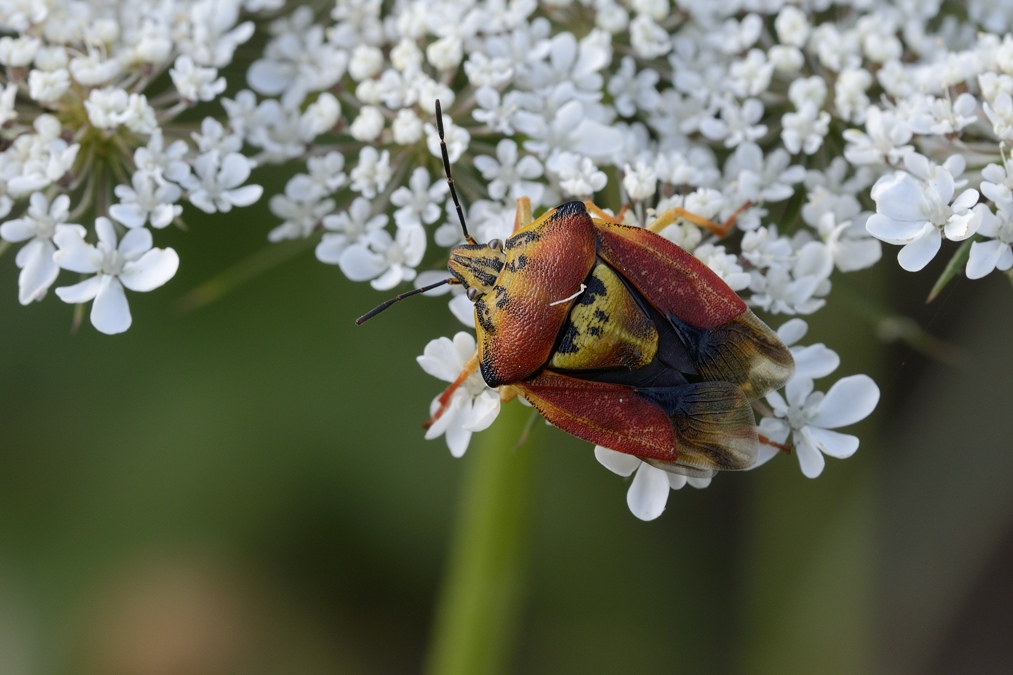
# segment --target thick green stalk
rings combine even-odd
[[[478,675],[507,672],[518,627],[526,576],[525,563],[529,526],[528,514],[533,492],[533,467],[535,450],[529,436],[521,447],[516,447],[532,410],[515,401],[504,407],[492,428],[474,436],[466,459],[468,463],[454,538],[436,611],[434,631],[426,670],[430,675]]]

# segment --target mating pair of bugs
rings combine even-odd
[[[636,457],[668,471],[704,477],[721,470],[742,470],[754,464],[759,443],[751,401],[785,384],[794,371],[793,357],[781,341],[714,272],[681,248],[655,233],[681,216],[726,234],[730,221],[721,226],[679,209],[664,213],[646,228],[625,226],[590,202],[568,201],[533,220],[530,199],[519,199],[513,236],[479,245],[470,235],[451,174],[439,101],[435,104],[444,170],[467,243],[452,249],[448,265],[452,278],[394,297],[358,319],[359,325],[403,298],[446,284],[462,284],[474,303],[478,348],[459,376],[441,396],[441,405],[430,423],[444,412],[452,394],[478,368],[489,387],[500,387],[503,399],[519,395],[531,403],[550,423],[582,439]]]

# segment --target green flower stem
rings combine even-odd
[[[518,444],[532,411],[517,401],[504,406],[492,428],[473,437],[466,459],[468,463],[454,537],[436,610],[434,631],[426,670],[430,675],[477,675],[507,672],[518,627],[526,575],[525,562],[529,528],[529,508],[533,495],[533,467],[536,450],[530,435],[519,448]]]

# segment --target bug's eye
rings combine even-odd
[[[502,250],[502,241],[499,239],[491,239],[487,244],[488,247],[495,250]]]
[[[474,287],[469,287],[466,292],[466,296],[470,301],[475,302],[478,296],[478,289]]]

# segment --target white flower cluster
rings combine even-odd
[[[1007,272],[1013,267],[1013,174],[1009,167],[1008,145],[1013,139],[1013,36],[971,32],[971,27],[951,23],[941,35],[916,35],[907,48],[920,58],[913,61],[897,53],[883,63],[877,77],[883,93],[878,104],[865,109],[864,128],[845,131],[845,155],[855,166],[868,166],[885,173],[874,185],[871,193],[877,212],[867,220],[867,231],[884,242],[902,246],[897,262],[907,271],[921,271],[941,251],[943,239],[966,244],[954,254],[966,256],[965,275],[976,280],[996,270]],[[975,2],[973,16],[992,26],[996,14],[982,14],[983,5]]]
[[[511,235],[518,197],[529,197],[537,212],[571,198],[590,199],[611,185],[620,187],[617,203],[600,204],[614,211],[629,203],[628,221],[642,225],[677,207],[708,220],[735,225],[724,239],[685,219],[675,219],[660,233],[693,253],[716,272],[752,306],[770,314],[805,315],[823,308],[831,292],[831,274],[868,268],[881,258],[881,243],[865,227],[872,213],[869,189],[893,161],[903,160],[907,137],[890,144],[878,136],[868,142],[882,160],[879,165],[842,156],[842,130],[882,117],[869,102],[882,91],[874,76],[889,62],[926,55],[927,44],[950,39],[951,23],[929,32],[933,11],[849,2],[848,25],[818,22],[832,2],[807,3],[808,11],[788,2],[679,3],[606,0],[583,2],[400,0],[385,8],[378,0],[343,0],[321,19],[304,7],[274,23],[265,53],[248,71],[249,88],[226,102],[230,123],[258,153],[255,161],[282,161],[309,152],[306,166],[269,205],[280,221],[268,239],[315,238],[317,259],[338,266],[347,277],[386,291],[407,280],[421,286],[448,276],[446,272],[418,272],[424,261],[440,260],[464,239],[447,196],[434,120],[434,100],[441,99],[448,149],[473,235],[479,242]],[[488,427],[498,410],[498,395],[473,374],[454,394],[426,437],[444,434],[455,456],[464,453],[472,432]],[[420,362],[429,374],[453,382],[473,347],[461,334],[431,342]],[[472,304],[456,289],[448,289],[454,314],[473,327]],[[325,128],[335,132],[308,149],[308,140]],[[844,404],[835,392],[823,408]],[[677,475],[664,485],[687,482]],[[917,51],[904,42],[917,38]],[[638,483],[663,484],[644,477]]]
[[[25,243],[17,252],[20,302],[26,305],[44,298],[63,270],[90,276],[79,282],[56,288],[56,295],[70,304],[92,301],[91,320],[96,329],[108,334],[124,332],[132,323],[124,288],[144,292],[161,286],[176,274],[179,258],[173,249],[153,248],[153,231],[177,222],[187,201],[208,214],[250,204],[260,198],[261,186],[245,185],[255,161],[242,154],[243,136],[208,117],[197,134],[177,120],[182,112],[218,99],[227,85],[219,70],[232,62],[237,47],[253,35],[253,23],[239,22],[240,0],[169,1],[156,3],[1,0],[0,11],[0,236],[7,243]]]

